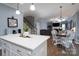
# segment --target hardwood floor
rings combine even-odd
[[[47,55],[50,56],[79,56],[79,45],[77,44],[75,44],[75,45],[76,54],[74,55],[69,53],[73,53],[70,51],[66,51],[67,54],[62,53],[62,50],[64,49],[56,47],[53,42],[52,38],[50,38],[49,40],[48,38],[47,45]]]
[[[52,39],[48,39],[47,44],[47,52],[48,56],[56,56],[61,55],[61,49],[54,46],[53,43]]]

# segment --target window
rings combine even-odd
[[[65,24],[62,24],[62,30],[65,30],[66,26]]]

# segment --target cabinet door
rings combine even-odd
[[[31,55],[31,51],[20,46],[13,44],[12,43],[10,50],[14,51],[15,53],[21,56],[26,56]]]
[[[10,54],[10,50],[9,50],[5,48],[3,48],[2,51],[2,55],[5,56],[9,56]]]
[[[47,56],[47,41],[44,42],[38,47],[33,51],[32,55],[37,56]],[[37,54],[37,52],[38,52],[38,53]]]
[[[10,54],[10,44],[8,42],[4,41],[2,41],[2,55],[5,56],[9,56]]]
[[[15,52],[16,51],[10,50],[10,56],[21,56]]]

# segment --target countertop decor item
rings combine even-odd
[[[21,33],[20,36],[20,37],[27,38],[32,38],[30,37],[28,32],[23,32],[25,33]]]

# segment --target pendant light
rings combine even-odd
[[[62,6],[60,6],[60,20],[62,20]]]
[[[30,6],[30,10],[33,11],[35,11],[36,8],[33,2]]]
[[[63,18],[62,13],[62,6],[60,6],[60,21],[65,21],[67,19]]]
[[[17,15],[21,14],[20,10],[19,9],[19,3],[17,3],[17,7],[16,12]]]

